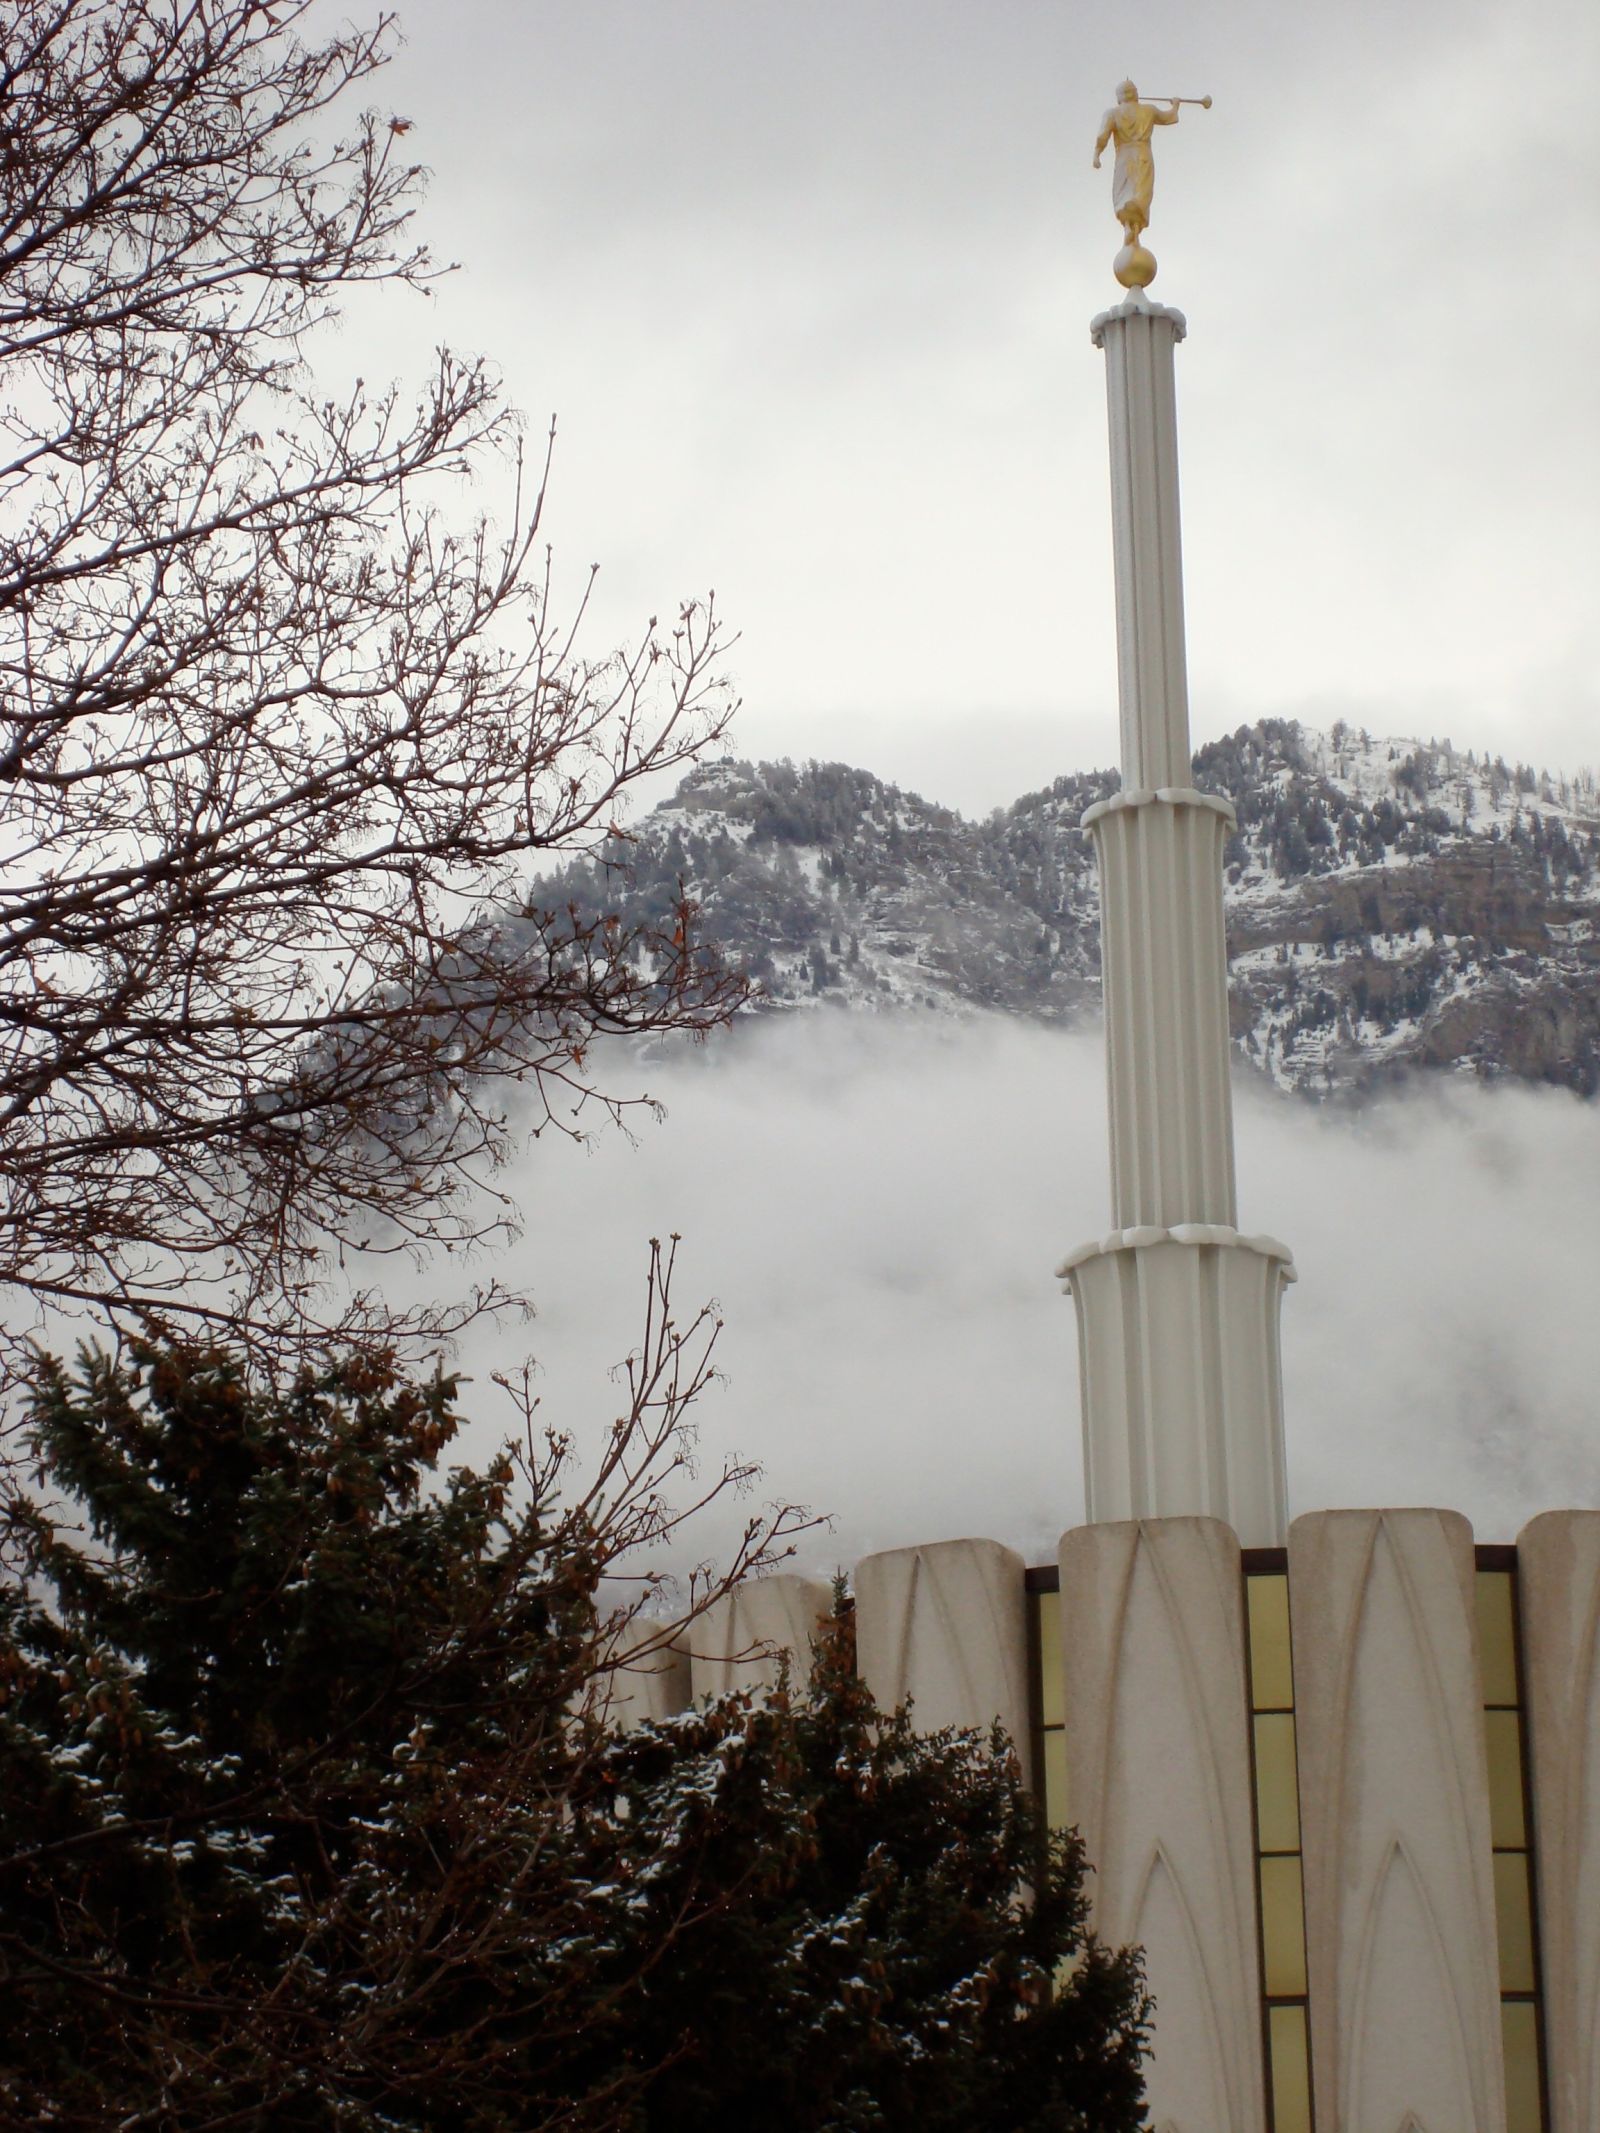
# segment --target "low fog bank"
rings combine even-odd
[[[832,1514],[833,1528],[802,1543],[801,1567],[822,1575],[872,1549],[969,1533],[1005,1539],[1039,1562],[1083,1512],[1074,1313],[1051,1269],[1110,1223],[1100,1042],[995,1020],[873,1019],[817,1014],[765,1021],[639,1074],[669,1114],[583,1148],[541,1139],[510,1178],[527,1230],[503,1271],[536,1300],[535,1322],[472,1335],[463,1346],[468,1457],[482,1456],[508,1423],[489,1371],[535,1356],[545,1419],[591,1442],[617,1408],[607,1371],[638,1337],[648,1237],[680,1232],[679,1317],[714,1296],[727,1322],[718,1353],[726,1377],[697,1408],[703,1471],[734,1447],[766,1469],[760,1494]],[[1564,1093],[1441,1085],[1390,1097],[1357,1118],[1316,1111],[1241,1083],[1237,1094],[1242,1226],[1277,1234],[1293,1248],[1301,1278],[1284,1303],[1284,1350],[1291,1507],[1430,1502],[1464,1510],[1484,1540],[1508,1540],[1536,1509],[1600,1500],[1600,1113]],[[720,1554],[748,1502],[707,1513],[693,1537],[697,1554]]]

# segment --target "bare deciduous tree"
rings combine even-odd
[[[0,1280],[15,1299],[281,1344],[329,1316],[317,1282],[331,1255],[482,1238],[513,1219],[485,1182],[509,1147],[509,1084],[532,1088],[535,1120],[566,1123],[594,1089],[589,1048],[597,1035],[710,1026],[730,1013],[740,987],[695,954],[690,910],[662,937],[525,905],[530,855],[582,848],[606,834],[635,783],[690,760],[721,732],[730,708],[713,608],[692,604],[625,653],[590,662],[553,609],[539,543],[544,474],[524,485],[518,429],[484,364],[443,353],[423,394],[318,395],[305,346],[353,284],[427,285],[438,270],[408,230],[421,172],[406,159],[407,121],[369,111],[336,138],[329,113],[383,64],[391,23],[303,42],[309,0],[13,0],[0,75],[0,966]],[[439,513],[440,488],[488,467],[505,477],[507,520],[454,532]],[[411,1320],[411,1331],[446,1328],[444,1307]]]

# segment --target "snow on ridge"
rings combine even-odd
[[[1239,1050],[1278,1085],[1321,1095],[1415,1065],[1558,1081],[1600,1094],[1600,809],[1591,772],[1560,777],[1428,740],[1265,720],[1201,747],[1194,782],[1233,799],[1239,818],[1223,863]],[[1099,910],[1092,841],[1078,826],[1085,807],[1115,787],[1107,771],[1067,775],[976,821],[840,763],[756,765],[727,759],[693,772],[670,803],[639,822],[602,892],[649,920],[670,907],[682,882],[701,900],[704,933],[757,982],[756,1012],[830,1007],[872,1012],[913,1007],[955,1017],[992,1010],[1067,1028],[1098,1014]]]

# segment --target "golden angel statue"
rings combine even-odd
[[[1211,99],[1162,99],[1168,108],[1141,101],[1134,83],[1126,79],[1118,87],[1116,104],[1105,114],[1095,147],[1094,168],[1099,168],[1104,149],[1115,141],[1113,208],[1126,240],[1113,265],[1117,279],[1126,287],[1145,287],[1155,277],[1156,261],[1140,240],[1148,224],[1154,185],[1153,129],[1178,122],[1180,102],[1195,102],[1209,109]]]

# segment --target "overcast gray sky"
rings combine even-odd
[[[1263,714],[1349,718],[1566,767],[1596,760],[1597,366],[1600,355],[1600,14],[1589,0],[1342,0],[1339,6],[996,0],[409,0],[405,48],[382,86],[435,175],[425,224],[438,250],[463,264],[433,305],[386,313],[380,361],[399,367],[432,336],[493,354],[533,422],[562,421],[551,529],[569,585],[602,563],[601,636],[709,585],[739,631],[740,753],[841,756],[970,810],[1115,754],[1114,672],[1102,370],[1086,326],[1116,296],[1108,168],[1089,169],[1097,122],[1125,70],[1148,92],[1215,97],[1158,139],[1154,292],[1190,319],[1178,375],[1195,738]]]
[[[410,0],[406,46],[382,88],[435,173],[425,228],[462,270],[431,303],[362,311],[346,347],[369,370],[403,369],[437,337],[494,356],[537,432],[553,409],[562,428],[549,528],[568,590],[602,563],[598,644],[707,586],[739,631],[740,754],[841,757],[972,812],[1114,755],[1116,718],[1103,372],[1086,329],[1117,292],[1109,172],[1089,169],[1097,122],[1125,71],[1148,93],[1214,96],[1158,140],[1154,293],[1189,317],[1178,380],[1195,739],[1265,714],[1351,720],[1567,769],[1597,762],[1600,14],[1589,0],[1087,5],[1038,0]],[[764,1460],[771,1490],[842,1514],[810,1566],[945,1532],[988,1531],[1043,1555],[1081,1508],[1073,1319],[1049,1269],[1108,1220],[1099,1042],[991,1025],[843,1028],[829,1018],[752,1033],[711,1064],[652,1073],[671,1118],[590,1154],[541,1141],[512,1173],[528,1234],[502,1272],[534,1292],[540,1318],[467,1350],[474,1452],[501,1426],[484,1373],[532,1346],[557,1424],[605,1420],[603,1365],[629,1343],[646,1235],[684,1230],[683,1300],[721,1295],[730,1383],[703,1408],[708,1459],[730,1442]],[[1496,1540],[1551,1501],[1595,1501],[1599,1153],[1593,1111],[1558,1093],[1437,1090],[1385,1105],[1363,1126],[1243,1092],[1240,1141],[1245,1222],[1285,1237],[1303,1273],[1285,1306],[1285,1385],[1294,1504],[1434,1500],[1460,1505]]]

